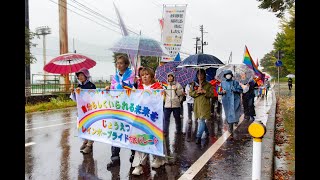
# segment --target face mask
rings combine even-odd
[[[227,74],[226,77],[227,79],[231,79],[232,76],[229,74]]]

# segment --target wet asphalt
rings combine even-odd
[[[61,179],[65,180],[78,179],[101,179],[105,180],[114,179],[177,179],[185,173],[188,169],[221,135],[227,131],[223,109],[220,114],[212,117],[213,131],[214,137],[210,137],[208,140],[202,139],[201,145],[195,144],[195,136],[193,132],[189,140],[186,134],[178,135],[174,134],[175,126],[173,115],[171,118],[168,140],[169,144],[167,146],[169,158],[168,164],[157,169],[152,169],[149,162],[144,168],[144,174],[138,176],[130,175],[133,170],[129,161],[131,150],[122,148],[120,152],[120,166],[107,169],[107,163],[110,162],[111,150],[111,145],[98,142],[93,143],[93,152],[89,154],[85,154],[80,153],[79,149],[82,144],[82,140],[77,137],[76,130],[76,108],[66,108],[68,109],[50,111],[37,113],[30,113],[25,115],[25,179]],[[230,136],[195,177],[194,179],[251,179],[252,140],[247,130],[248,127],[251,122],[243,121],[234,132],[234,137]],[[184,110],[183,131],[186,132],[187,110],[186,103]]]

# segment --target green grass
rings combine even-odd
[[[70,107],[75,107],[77,103],[69,99],[67,99],[61,96],[56,97],[58,98],[51,98],[50,102],[43,102],[35,104],[27,104],[25,107],[25,113],[28,113],[40,111],[45,111],[49,110],[60,109]]]

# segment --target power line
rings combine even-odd
[[[100,25],[104,27],[117,33],[121,34],[121,32],[115,31],[117,30],[111,29],[111,28],[104,25],[100,23],[89,18],[74,11],[65,7],[66,6],[60,5],[52,0],[48,0],[58,5],[59,6],[60,6],[70,11],[83,17],[87,19]]]

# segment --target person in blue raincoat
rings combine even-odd
[[[223,96],[222,97],[222,104],[225,112],[225,116],[228,124],[229,124],[229,128],[228,129],[230,133],[233,133],[233,124],[235,123],[237,124],[241,115],[241,110],[240,95],[243,91],[243,90],[238,81],[232,79],[233,75],[232,71],[227,69],[224,73],[225,80],[222,81],[221,84],[222,91],[218,93]]]

